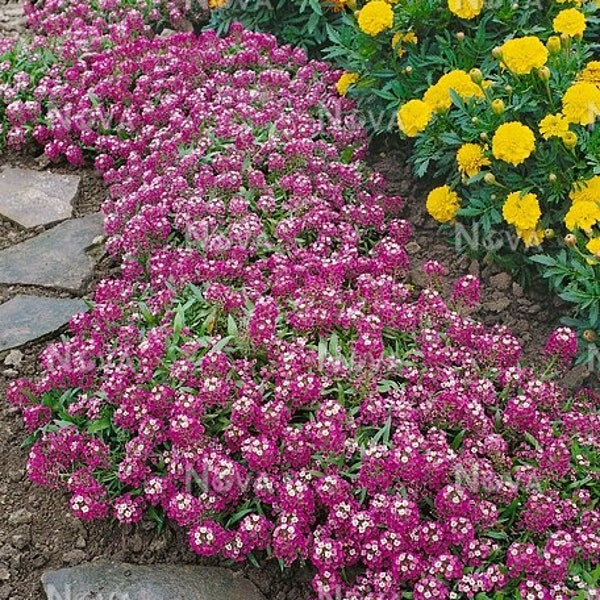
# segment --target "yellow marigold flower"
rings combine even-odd
[[[474,143],[465,143],[458,149],[456,157],[458,165],[459,172],[468,176],[468,177],[472,177],[476,175],[480,172],[482,167],[491,165],[489,160],[484,154],[483,148],[479,145]]]
[[[517,230],[525,231],[536,230],[539,219],[541,216],[541,212],[537,196],[533,193],[528,193],[524,195],[519,191],[509,193],[503,207],[503,217],[508,224],[515,226]]]
[[[395,48],[398,56],[400,57],[405,54],[405,49],[402,45],[402,43],[413,44],[418,44],[418,38],[414,32],[410,31],[406,33],[399,31],[393,35],[391,43],[393,49]]]
[[[428,194],[426,202],[426,209],[431,216],[439,222],[444,223],[454,219],[460,207],[460,199],[457,193],[452,190],[447,184],[433,189]]]
[[[472,81],[471,77],[466,71],[460,70],[453,70],[443,76],[424,93],[423,100],[431,106],[436,111],[440,111],[448,109],[452,104],[452,100],[450,94],[450,90],[454,90],[455,93],[465,100],[472,97],[476,97],[480,98],[484,96],[482,89]]]
[[[432,115],[432,111],[431,106],[419,99],[413,99],[401,106],[398,112],[397,118],[399,129],[409,137],[413,137],[425,129],[429,123]]]
[[[562,138],[568,132],[569,124],[564,115],[560,114],[549,114],[540,121],[539,126],[539,131],[543,138],[547,140],[553,137],[557,137]]]
[[[346,72],[341,75],[336,84],[336,90],[341,96],[345,96],[347,92],[350,85],[354,84],[359,79],[359,75],[356,73]]]
[[[371,0],[359,11],[358,18],[358,24],[361,31],[371,36],[375,36],[392,27],[394,19],[393,9],[388,3],[383,0]]]
[[[464,19],[473,19],[481,13],[483,6],[483,0],[448,0],[448,7],[450,11],[457,16]]]
[[[556,33],[574,37],[581,38],[586,28],[585,15],[575,8],[570,8],[560,11],[553,21],[553,28]]]
[[[517,228],[516,230],[517,234],[523,242],[527,248],[534,246],[539,246],[543,241],[545,237],[545,231],[541,229],[532,229],[522,230]]]
[[[229,0],[208,0],[208,5],[210,9],[218,9],[222,8],[226,6]]]
[[[595,202],[600,204],[600,175],[597,175],[586,181],[576,182],[569,194],[569,196],[574,204],[580,202]]]
[[[513,73],[521,75],[530,73],[532,69],[540,68],[546,64],[548,57],[548,50],[540,40],[534,36],[524,36],[526,37],[512,39],[505,42],[500,48],[502,64]]]
[[[589,230],[600,221],[600,208],[596,202],[580,201],[573,204],[565,216],[565,225],[569,231],[573,231],[576,229]]]
[[[592,238],[586,245],[586,249],[594,256],[594,260],[587,259],[588,264],[596,264],[600,255],[600,238]]]
[[[600,88],[592,82],[586,81],[577,81],[570,86],[566,91],[562,99],[563,113],[569,123],[575,123],[583,125],[589,125],[593,123],[600,114]]]
[[[492,139],[492,152],[494,157],[499,160],[502,160],[516,166],[525,161],[531,154],[535,147],[535,137],[533,131],[526,126],[519,122],[512,121],[500,125],[496,131]],[[525,229],[528,227],[521,227]]]
[[[600,61],[590,61],[586,66],[579,76],[581,80],[593,83],[600,86]]]

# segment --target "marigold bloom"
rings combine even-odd
[[[451,189],[447,184],[433,189],[428,194],[426,202],[426,208],[428,212],[433,218],[442,223],[448,222],[454,219],[460,207],[460,199],[457,193]]]
[[[494,157],[499,160],[502,160],[516,166],[525,161],[535,149],[535,137],[533,132],[526,126],[519,122],[512,121],[500,125],[496,131],[492,139],[492,152]]]
[[[578,38],[582,37],[586,27],[585,15],[575,8],[570,8],[560,11],[553,21],[553,28],[556,33]]]
[[[596,258],[594,260],[587,259],[588,264],[595,264],[599,261],[597,257],[600,253],[600,238],[592,238],[586,245],[586,249]]]
[[[577,182],[573,187],[569,195],[573,203],[582,202],[595,202],[600,203],[600,175],[597,175],[586,181]]]
[[[425,129],[429,123],[432,115],[432,110],[430,105],[423,101],[418,99],[413,99],[401,106],[398,112],[397,118],[399,129],[409,137],[413,137]]]
[[[569,123],[575,123],[583,125],[589,125],[593,123],[600,114],[600,88],[592,82],[586,81],[577,81],[568,88],[565,93],[562,100],[563,113]]]
[[[447,110],[452,104],[450,90],[452,90],[463,99],[474,97],[480,98],[484,96],[482,89],[472,81],[470,75],[466,71],[460,70],[453,70],[443,76],[424,93],[423,100],[431,106],[436,111]]]
[[[472,177],[476,175],[480,172],[482,167],[491,165],[490,161],[484,154],[484,150],[480,145],[473,143],[466,143],[459,148],[456,156],[459,172],[468,176],[468,177]]]
[[[524,36],[526,37],[511,39],[504,43],[500,48],[502,64],[513,73],[521,75],[530,73],[532,69],[539,68],[546,64],[548,57],[548,50],[540,40],[534,36]]]
[[[483,0],[448,0],[448,9],[455,15],[464,19],[472,19],[479,15],[483,8]]]
[[[418,38],[414,32],[410,31],[406,32],[398,31],[393,35],[391,43],[393,49],[395,49],[399,58],[405,54],[405,49],[401,43],[412,44],[418,44]]]
[[[585,67],[581,73],[579,78],[581,80],[593,83],[600,86],[600,61],[590,61]]]
[[[530,229],[522,230],[517,228],[516,230],[517,234],[527,248],[541,245],[545,237],[545,231],[539,228],[537,229]]]
[[[560,114],[549,114],[540,121],[539,126],[539,131],[543,138],[547,140],[553,137],[563,138],[569,129],[569,124],[564,115]]]
[[[382,0],[371,0],[359,11],[358,18],[358,25],[361,31],[371,36],[375,36],[392,27],[394,19],[394,15],[392,7],[386,2]]]
[[[573,231],[577,229],[588,230],[590,229],[600,221],[600,207],[596,202],[586,201],[581,201],[573,203],[573,204],[565,216],[565,225],[569,231]]]
[[[528,193],[524,195],[519,191],[509,193],[503,207],[503,216],[506,222],[514,226],[521,231],[529,231],[536,230],[539,219],[541,216],[541,211],[538,198],[534,193]]]
[[[341,96],[345,96],[348,90],[349,86],[355,83],[359,79],[359,75],[356,73],[346,72],[341,75],[336,85],[336,89]]]

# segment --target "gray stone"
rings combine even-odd
[[[109,598],[125,600],[264,600],[263,596],[251,582],[227,569],[213,567],[164,565],[139,566],[123,563],[102,562],[89,563],[76,567],[45,572],[42,576],[42,582],[48,598],[67,597],[74,600]]]
[[[25,228],[31,228],[42,225],[47,226],[71,218],[73,207],[72,203],[79,190],[80,180],[78,176],[51,173],[19,168],[5,167],[0,172],[0,214]]]
[[[62,289],[79,292],[92,275],[96,259],[87,252],[93,244],[93,240],[103,232],[103,219],[100,213],[77,219],[70,220],[21,243],[7,248],[0,252],[0,283],[12,285],[32,285]]]
[[[21,346],[29,342],[53,333],[65,325],[74,314],[88,310],[87,306],[82,300],[74,299],[51,298],[22,295],[18,295],[0,306],[0,352]]]
[[[6,567],[0,566],[0,581],[6,581],[10,579],[10,572]]]
[[[23,508],[24,509],[19,509],[10,514],[7,522],[11,525],[22,525],[31,523],[32,519],[32,515],[28,510]]]
[[[23,353],[18,350],[11,350],[5,358],[4,363],[6,366],[19,367],[23,359]]]

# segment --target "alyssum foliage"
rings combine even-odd
[[[588,598],[598,586],[600,545],[598,397],[590,389],[568,394],[552,378],[577,352],[574,332],[561,328],[548,340],[546,372],[520,363],[520,344],[504,327],[488,330],[459,311],[478,301],[478,280],[468,276],[458,281],[447,303],[434,288],[444,269],[433,261],[424,267],[433,285],[418,295],[407,283],[409,224],[397,217],[402,201],[380,193],[384,181],[364,165],[365,132],[320,117],[340,102],[334,88],[339,75],[322,62],[308,62],[303,51],[278,46],[273,37],[232,28],[231,36],[177,34],[157,39],[139,11],[128,9],[117,23],[76,17],[88,4],[70,2],[72,20],[52,14],[53,32],[32,42],[54,48],[55,61],[46,75],[27,82],[41,109],[31,116],[13,105],[11,125],[44,146],[47,155],[77,163],[90,156],[111,191],[104,208],[109,251],[121,259],[121,277],[99,283],[91,310],[71,320],[71,337],[48,347],[41,356],[44,371],[39,381],[17,381],[9,388],[9,399],[22,408],[32,445],[27,472],[39,484],[69,490],[71,510],[83,519],[114,517],[126,525],[149,515],[161,523],[166,517],[188,530],[191,547],[201,555],[221,554],[234,560],[274,557],[285,565],[301,559],[313,565],[315,595],[350,600],[384,598]],[[31,10],[30,19],[44,32],[47,14]]]

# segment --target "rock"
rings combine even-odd
[[[5,584],[5,585],[0,586],[0,600],[16,600],[17,597],[13,595],[13,591],[11,587],[9,585]]]
[[[479,277],[480,273],[480,265],[478,260],[475,259],[470,262],[468,270],[468,273],[474,276]]]
[[[512,284],[512,280],[511,276],[507,273],[502,272],[494,276],[490,277],[490,284],[497,289],[504,291],[510,289]]]
[[[3,363],[8,366],[19,367],[22,361],[24,354],[18,350],[11,350],[5,358]]]
[[[41,225],[45,226],[72,218],[73,202],[78,193],[80,180],[78,176],[51,173],[19,168],[5,167],[0,172],[0,214],[21,226],[28,229]]]
[[[84,537],[80,535],[81,536],[78,536],[75,543],[75,547],[78,549],[82,549],[86,548],[87,543]]]
[[[413,255],[418,253],[421,249],[421,247],[418,243],[414,241],[409,241],[405,246],[405,248],[408,253],[409,254]]]
[[[133,600],[264,600],[264,597],[251,582],[227,569],[213,567],[166,565],[138,566],[124,563],[112,563],[103,561],[84,564],[78,567],[45,572],[42,576],[43,586],[49,600],[61,597],[84,598],[125,598]]]
[[[14,378],[18,376],[20,374],[17,370],[10,368],[12,369],[6,369],[2,371],[2,375],[8,378]]]
[[[28,524],[32,522],[32,515],[28,510],[23,508],[24,509],[19,509],[14,512],[9,516],[8,521],[9,524],[15,526],[21,525]]]
[[[11,545],[15,548],[22,551],[29,545],[30,541],[29,537],[25,534],[16,534],[11,537]]]
[[[502,297],[488,302],[483,303],[483,308],[491,312],[499,313],[503,311],[511,305],[511,301],[508,297]]]
[[[570,369],[564,376],[561,381],[561,383],[567,390],[576,390],[582,387],[590,372],[586,364],[580,364]]]
[[[0,566],[0,581],[8,581],[10,578],[10,572],[6,567],[2,566]]]
[[[96,237],[102,234],[104,220],[99,212],[79,219],[70,220],[23,242],[0,251],[0,283],[12,285],[35,285],[45,287],[62,289],[74,292],[79,292],[92,275],[95,261],[87,252]]]
[[[76,565],[81,563],[85,561],[88,555],[81,549],[74,549],[66,552],[62,555],[62,560],[64,564],[69,565]]]
[[[16,483],[22,480],[24,475],[24,471],[21,469],[15,469],[8,471],[8,476],[9,480],[13,483]]]
[[[522,298],[524,296],[524,292],[522,286],[516,282],[512,282],[512,292],[514,296],[518,298]]]
[[[67,323],[74,314],[88,310],[87,306],[83,301],[76,299],[50,298],[22,295],[18,295],[0,306],[0,351],[18,347],[29,342],[55,332]]]

